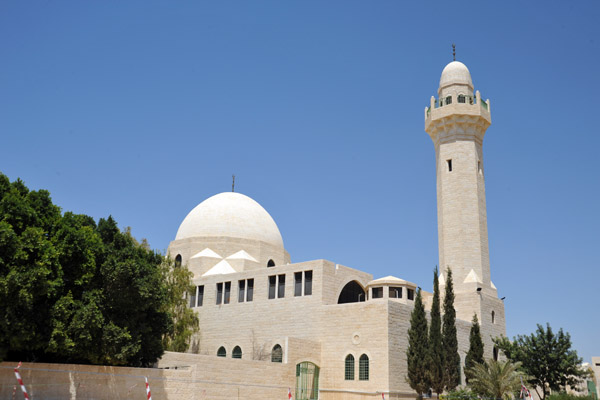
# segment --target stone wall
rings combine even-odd
[[[288,388],[295,389],[295,365],[221,358],[213,356],[208,356],[178,353],[166,353],[161,364],[170,369],[114,367],[67,364],[24,363],[20,370],[25,385],[32,399],[112,399],[144,400],[146,396],[144,376],[148,377],[153,399],[287,399]],[[0,366],[0,399],[11,399],[15,384],[17,386],[17,398],[22,398],[14,373],[15,362],[2,362]]]

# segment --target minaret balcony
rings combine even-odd
[[[467,95],[451,95],[438,99],[431,97],[430,106],[425,108],[425,130],[427,131],[431,122],[434,120],[444,119],[452,115],[479,116],[486,120],[489,126],[491,123],[490,100],[482,100],[478,90],[475,96]]]

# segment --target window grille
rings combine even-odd
[[[359,380],[369,380],[369,360],[368,355],[364,354],[360,356],[359,363]]]
[[[355,360],[353,355],[351,354],[350,354],[346,357],[345,362],[345,380],[354,380],[355,372]]]

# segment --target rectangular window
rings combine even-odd
[[[482,174],[482,170],[481,163],[479,160],[477,164],[478,166],[478,173],[481,174]]]
[[[285,274],[281,274],[283,275],[278,275],[278,293],[277,297],[280,298],[284,298],[285,294]]]
[[[204,286],[202,285],[197,287],[197,306],[200,307],[203,305]]]
[[[390,287],[389,290],[389,297],[392,298],[402,298],[402,287]]]
[[[225,304],[229,304],[230,302],[230,296],[231,286],[231,282],[225,282],[225,288],[224,299],[223,303]]]
[[[223,285],[223,283],[217,283],[217,291],[216,304],[218,305],[222,303]]]
[[[412,289],[407,289],[407,296],[408,300],[414,300],[414,290]]]
[[[452,161],[453,160],[449,159],[447,160],[448,172],[452,172]]]
[[[295,273],[294,274],[294,296],[302,296],[302,272],[297,272]]]
[[[197,289],[196,286],[190,295],[190,306],[191,308],[196,307],[196,293]]]
[[[372,288],[372,295],[374,299],[377,298],[382,298],[383,296],[383,289],[382,287],[378,287],[376,288]]]
[[[276,277],[274,274],[273,276],[269,276],[269,283],[268,298],[270,299],[274,299],[275,297],[276,291],[275,293],[276,285]]]
[[[304,274],[304,295],[307,296],[312,294],[312,271],[305,271]]]
[[[253,287],[254,279],[248,279],[247,282],[247,292],[246,301],[250,302],[253,301]]]
[[[245,285],[246,281],[244,280],[239,280],[238,285],[239,290],[238,291],[238,302],[240,303],[244,302],[245,298]]]

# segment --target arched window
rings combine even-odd
[[[275,262],[271,259],[270,259],[267,264],[267,267],[273,267],[275,266]]]
[[[242,351],[240,347],[239,346],[235,346],[232,352],[232,358],[242,359]]]
[[[466,103],[466,99],[465,95],[461,94],[458,97],[458,103]]]
[[[226,351],[225,347],[221,346],[218,350],[217,352],[217,356],[220,357],[226,357]]]
[[[451,96],[447,96],[445,99],[445,104],[451,104],[452,102],[452,98]]]
[[[355,372],[355,360],[353,355],[352,354],[348,354],[345,360],[345,380],[354,380]]]
[[[369,380],[369,360],[368,355],[364,354],[360,356],[359,363],[359,380]]]
[[[361,302],[365,301],[365,291],[359,283],[355,281],[351,281],[345,285],[340,294],[338,300],[338,304],[341,304],[357,302]]]
[[[498,349],[495,345],[493,348],[493,357],[494,361],[498,361]]]
[[[495,324],[495,311],[493,311],[492,310],[491,315],[492,324]]]
[[[282,347],[278,344],[276,344],[273,348],[271,354],[271,361],[273,362],[282,363]]]
[[[182,257],[179,253],[175,258],[175,267],[181,267],[182,263]]]

